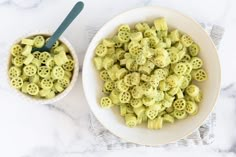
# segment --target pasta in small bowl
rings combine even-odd
[[[69,41],[62,37],[55,43],[49,51],[40,52],[33,49],[40,48],[44,46],[50,37],[50,33],[41,32],[37,32],[28,34],[20,38],[11,45],[9,51],[9,57],[7,71],[8,80],[9,84],[17,95],[22,97],[31,103],[44,104],[56,102],[66,96],[75,84],[78,74],[79,66],[77,56],[75,51]]]
[[[88,103],[92,111],[98,120],[110,131],[114,134],[128,141],[140,144],[153,146],[165,144],[178,140],[188,135],[200,126],[210,113],[214,107],[220,88],[220,65],[216,49],[211,39],[198,23],[176,11],[170,9],[159,7],[145,7],[129,11],[117,16],[103,26],[94,37],[89,46],[84,60],[83,73],[83,86]]]

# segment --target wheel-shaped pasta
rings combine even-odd
[[[195,56],[197,56],[200,50],[199,46],[196,44],[194,43],[188,47],[189,54],[194,57]]]
[[[45,42],[45,40],[43,36],[36,36],[34,39],[34,45],[36,48],[40,48],[44,46]]]
[[[48,58],[45,63],[45,64],[48,68],[52,69],[56,64],[53,58]],[[69,63],[65,64],[64,63],[63,67],[65,70],[69,67],[68,64]],[[69,71],[68,69],[67,71]]]
[[[52,56],[47,52],[41,52],[39,56],[39,61],[40,59],[41,63],[46,64],[46,61]]]
[[[100,101],[100,104],[102,108],[108,108],[112,106],[112,102],[110,98],[108,97],[102,97]]]
[[[104,57],[107,53],[107,47],[102,44],[100,44],[96,47],[95,52],[97,56]]]
[[[199,87],[198,87],[195,85],[192,84],[188,86],[185,91],[186,91],[187,94],[192,97],[196,97],[199,93],[200,90]]]
[[[65,72],[63,68],[59,66],[55,66],[52,70],[51,75],[53,79],[62,79],[64,77],[65,73]],[[49,72],[50,74],[50,69]]]
[[[186,105],[185,111],[189,114],[192,114],[196,112],[197,108],[198,108],[196,103],[192,101],[188,101],[187,100]]]
[[[14,67],[14,66],[10,68],[8,72],[8,74],[10,78],[11,79],[15,77],[19,77],[21,74],[21,69],[17,67]]]
[[[202,69],[199,69],[195,71],[192,71],[191,76],[192,74],[193,79],[195,79],[197,81],[201,82],[207,80],[207,75],[206,71]]]
[[[186,102],[185,99],[181,98],[182,99],[178,99],[174,101],[173,106],[175,110],[184,110],[186,106]]]
[[[23,79],[20,77],[15,77],[11,79],[11,86],[17,89],[21,88],[23,85]]]
[[[40,84],[43,89],[51,89],[53,86],[53,80],[51,79],[45,79],[45,78],[41,80]]]
[[[38,85],[37,85],[34,83],[29,83],[26,88],[28,94],[32,95],[33,96],[37,95],[39,93],[39,89]]]
[[[122,31],[129,32],[130,32],[130,26],[126,24],[124,24],[120,26],[119,25],[118,32]]]
[[[126,43],[129,42],[130,38],[130,33],[126,31],[119,31],[117,36],[119,41],[122,43]]]
[[[185,119],[187,116],[187,115],[186,111],[182,110],[174,110],[173,114],[175,118],[181,120],[181,119]]]
[[[131,94],[129,92],[125,91],[126,92],[121,92],[119,95],[119,99],[121,103],[129,103],[131,98]]]
[[[141,99],[132,99],[130,100],[130,104],[133,108],[137,108],[142,106],[142,104],[143,104]]]
[[[108,70],[104,70],[100,72],[100,78],[104,81],[106,81],[110,79],[109,75],[107,71]]]
[[[184,34],[184,36],[183,34],[180,40],[182,44],[186,47],[190,47],[188,46],[192,45],[193,41],[189,35]]]
[[[128,127],[135,127],[137,124],[137,119],[135,115],[133,114],[126,114],[125,117],[125,122]]]
[[[21,45],[17,44],[16,44],[12,46],[10,52],[11,50],[11,54],[15,57],[21,54],[23,49]]]
[[[198,69],[202,67],[203,63],[203,61],[198,57],[194,57],[190,60],[191,66],[192,64],[192,69]]]
[[[36,74],[37,73],[37,69],[35,65],[31,64],[28,65],[23,68],[23,70],[24,74],[28,76],[32,76]]]
[[[18,56],[14,57],[12,61],[13,65],[18,66],[16,67],[20,67],[24,64],[25,56],[21,55],[16,55]]]
[[[50,75],[50,69],[46,66],[40,66],[38,69],[38,75],[43,78],[49,77]],[[54,76],[54,74],[52,73],[53,78]]]

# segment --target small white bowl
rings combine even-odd
[[[11,60],[12,56],[10,52],[10,47],[14,44],[18,43],[22,40],[21,39],[37,35],[51,36],[53,34],[49,31],[34,31],[36,32],[31,32],[26,34],[22,36],[12,43],[9,43],[8,49],[6,50],[10,53],[8,53],[7,64],[8,64],[5,71],[6,71],[7,80],[9,85],[10,89],[12,89],[12,93],[20,97],[30,103],[35,104],[51,104],[56,102],[57,101],[58,101],[67,95],[71,90],[75,84],[76,81],[78,77],[79,69],[79,64],[76,52],[75,50],[69,41],[65,38],[61,36],[59,39],[59,40],[67,46],[75,62],[72,79],[68,87],[61,93],[57,95],[53,98],[49,99],[45,99],[35,98],[29,95],[27,95],[16,89],[10,86],[10,79],[8,76],[8,70],[11,64]]]
[[[101,124],[111,132],[121,138],[127,141],[139,144],[153,146],[167,144],[183,138],[191,133],[199,127],[213,110],[215,104],[219,93],[221,80],[221,72],[219,60],[216,49],[211,39],[201,26],[191,18],[171,9],[155,6],[151,6],[149,7],[145,7],[132,10],[119,15],[107,22],[96,34],[88,47],[84,61],[83,68],[83,73],[82,77],[83,81],[83,86],[86,98],[91,109],[96,118],[101,122]],[[208,73],[208,80],[202,83],[198,84],[203,92],[204,98],[202,102],[200,103],[199,112],[196,116],[190,116],[183,120],[179,120],[172,124],[165,124],[161,130],[149,130],[144,126],[133,128],[128,128],[125,124],[117,109],[102,109],[99,104],[99,101],[102,95],[102,87],[103,83],[99,77],[99,73],[95,68],[93,64],[94,51],[96,47],[103,38],[112,37],[115,33],[119,25],[124,24],[128,24],[132,26],[136,23],[143,21],[150,22],[159,17],[165,17],[169,26],[172,28],[176,28],[190,35],[196,43],[200,44],[201,51],[200,56],[204,62],[204,67]]]

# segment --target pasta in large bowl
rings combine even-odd
[[[86,97],[90,107],[97,119],[110,131],[114,134],[128,141],[145,145],[158,145],[170,143],[185,137],[202,124],[214,107],[220,88],[220,67],[216,49],[210,38],[202,28],[192,19],[173,10],[160,7],[145,7],[132,10],[117,16],[103,26],[95,36],[89,46],[85,57],[83,71],[83,84]]]

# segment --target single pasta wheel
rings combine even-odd
[[[21,46],[22,45],[16,44],[12,46],[11,49],[11,54],[14,56],[16,56],[20,55],[23,49]]]
[[[130,93],[126,91],[127,92],[122,92],[119,94],[119,98],[121,103],[129,103],[131,98],[131,94]]]
[[[66,71],[72,71],[74,68],[74,60],[70,59],[66,62],[66,63],[62,65],[63,69]]]
[[[112,102],[110,98],[108,97],[102,97],[100,103],[101,107],[104,108],[108,108],[112,106]]]
[[[19,77],[13,77],[15,78],[11,79],[11,86],[17,89],[20,89],[23,85],[23,79]]]
[[[190,47],[188,46],[192,45],[193,41],[189,35],[184,34],[181,38],[181,43],[186,47]]]
[[[61,79],[57,79],[59,80],[57,81],[60,85],[60,86],[64,88],[64,89],[69,86],[70,82],[70,78],[65,76]]]
[[[21,69],[17,67],[14,67],[14,66],[10,68],[8,72],[8,74],[11,79],[15,77],[19,77],[21,74]]]
[[[195,102],[191,101],[187,101],[186,104],[186,106],[185,111],[190,114],[194,114],[192,113],[196,112],[197,108],[197,104]]]
[[[99,44],[96,48],[95,51],[96,55],[102,57],[104,57],[107,53],[107,46],[106,48],[103,44]]]
[[[105,86],[106,90],[111,91],[115,88],[114,84],[115,83],[111,81],[107,81],[104,83],[104,88]]]
[[[52,56],[47,52],[41,52],[39,56],[39,61],[40,59],[41,63],[46,64],[46,61]]]
[[[184,75],[187,69],[187,65],[186,67],[185,63],[177,63],[174,67],[173,71],[174,71],[175,74],[180,75]]]
[[[100,78],[104,81],[108,81],[110,78],[107,70],[104,70],[100,72]]]
[[[137,108],[142,106],[142,100],[140,99],[132,99],[130,100],[130,104],[133,108]]]
[[[128,127],[135,127],[137,124],[137,119],[135,115],[133,114],[128,114],[126,115],[125,116],[125,122]]]
[[[121,43],[125,43],[129,41],[130,39],[130,33],[126,31],[119,31],[117,36],[119,40]]]
[[[127,74],[124,78],[124,82],[126,86],[131,87],[133,86],[132,79],[133,79],[132,74]]]
[[[185,54],[181,60],[181,62],[187,63],[185,62],[190,62],[191,58],[191,56],[187,54]]]
[[[39,88],[35,83],[32,83],[28,84],[26,89],[28,94],[29,94],[33,96],[37,95],[39,92]]]
[[[197,44],[193,43],[193,44],[189,46],[188,51],[191,56],[197,56],[200,50],[199,46]]]
[[[51,79],[45,79],[45,78],[41,80],[40,84],[43,89],[51,89],[53,86],[53,80]]]
[[[174,108],[174,109],[179,110],[184,110],[186,105],[186,101],[182,98],[180,99],[175,100],[173,104]]]
[[[194,80],[195,79],[197,81],[201,82],[207,80],[207,75],[206,71],[202,69],[197,69],[199,70],[194,71],[191,73]]]
[[[15,66],[20,67],[24,64],[25,56],[21,55],[17,55],[17,56],[13,58],[12,62]]]
[[[50,69],[46,66],[40,66],[38,69],[38,75],[41,77],[45,78],[49,76],[50,74]]]
[[[53,58],[48,58],[45,63],[47,67],[51,69],[55,66],[55,62]]]
[[[188,116],[187,115],[186,111],[182,110],[174,110],[173,114],[175,118],[180,119],[178,120],[184,119]]]
[[[129,51],[131,55],[136,56],[140,55],[142,52],[140,44],[132,44],[134,45],[130,46]]]
[[[194,57],[190,60],[191,66],[192,64],[192,69],[198,69],[202,67],[203,63],[203,61],[198,57]]]
[[[36,66],[32,65],[34,64],[28,64],[30,65],[26,65],[23,69],[24,74],[28,76],[32,76],[36,74],[37,73],[37,69]]]
[[[62,67],[58,66],[55,66],[52,70],[51,76],[53,77],[51,78],[58,79],[62,79],[64,77],[65,73],[65,72]]]
[[[199,93],[200,90],[199,87],[198,87],[195,85],[192,84],[188,86],[185,91],[186,91],[187,94],[192,97],[196,97]]]
[[[172,65],[173,63],[177,63],[179,61],[179,57],[178,53],[174,52],[170,52],[169,54]]]
[[[39,59],[40,53],[42,52],[36,51],[32,53],[34,56],[34,58]]]
[[[34,47],[39,48],[43,47],[45,43],[45,40],[43,36],[36,36],[34,39]]]
[[[118,29],[118,32],[122,31],[126,32],[130,32],[130,28],[129,25],[125,24],[121,25]]]

